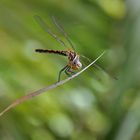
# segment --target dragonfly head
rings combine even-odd
[[[76,55],[72,62],[72,69],[77,70],[81,68],[82,66],[82,64],[79,59],[79,55]]]

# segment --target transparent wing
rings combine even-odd
[[[64,31],[63,27],[59,24],[58,23],[58,19],[57,21],[56,17],[52,16],[52,20],[53,22],[61,33],[62,33],[71,46],[74,51],[75,49],[75,48],[67,33]]]
[[[100,70],[104,72],[110,76],[112,78],[116,80],[118,80],[117,77],[111,75],[104,69],[100,66],[95,63],[92,65],[96,67],[95,68]],[[79,55],[90,63],[91,61],[91,59],[86,57],[87,56],[81,55]]]
[[[40,16],[36,15],[34,17],[38,24],[50,35],[55,39],[56,39],[56,41],[63,45],[65,47],[67,47],[65,43],[57,36],[54,34],[44,21]]]

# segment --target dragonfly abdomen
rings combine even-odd
[[[60,55],[67,56],[67,51],[63,51],[55,50],[41,49],[36,49],[35,51],[39,53],[50,53],[51,55],[51,53]]]

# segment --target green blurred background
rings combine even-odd
[[[67,63],[67,59],[61,56],[34,53],[36,48],[41,48],[63,50],[68,49],[63,47],[44,31],[38,24],[33,17],[37,15],[41,16],[55,33],[66,42],[65,38],[56,29],[51,21],[52,14],[57,17],[76,47],[77,52],[86,56],[94,60],[104,49],[108,52],[96,63],[107,70],[108,74],[92,67],[76,78],[62,86],[52,90],[47,93],[34,98],[18,106],[0,118],[0,140],[140,140],[140,83],[140,29],[140,0],[49,0],[1,0],[0,3],[0,109],[1,111],[16,99],[31,92],[52,84],[56,82],[59,70]],[[62,79],[67,78],[63,73]],[[117,77],[117,80],[111,77]]]

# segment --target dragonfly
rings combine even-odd
[[[76,71],[81,69],[83,66],[80,59],[81,57],[85,59],[89,62],[92,62],[90,61],[92,60],[87,57],[83,55],[79,55],[76,51],[75,47],[72,42],[68,35],[65,31],[63,27],[59,24],[58,25],[58,21],[53,15],[52,17],[52,21],[53,23],[61,34],[63,35],[68,42],[71,47],[71,50],[60,50],[44,49],[36,49],[35,51],[38,53],[44,53],[55,54],[67,57],[68,58],[68,62],[67,65],[66,65],[59,71],[58,80],[57,79],[58,83],[60,81],[62,72],[66,72],[64,73],[68,76],[70,76],[76,73]],[[35,19],[42,28],[51,36],[58,42],[63,46],[67,48],[68,48],[68,47],[65,42],[54,33],[53,32],[46,23],[40,16],[36,15],[34,17]],[[94,64],[95,67],[100,70],[106,72],[104,73],[109,73],[107,72],[102,68],[98,65],[96,64]],[[118,78],[114,77],[112,78],[116,79]]]
[[[53,15],[52,20],[53,22],[55,26],[56,26],[60,33],[62,33],[66,40],[67,40],[71,47],[71,50],[61,50],[63,51],[59,50],[45,49],[36,49],[35,51],[39,53],[44,53],[55,54],[63,56],[66,56],[68,59],[68,64],[63,67],[59,72],[58,78],[58,82],[60,81],[62,72],[66,72],[64,73],[68,76],[70,76],[76,73],[75,71],[80,70],[82,68],[82,64],[80,60],[80,55],[75,51],[75,47],[70,39],[68,35],[64,30],[62,26],[59,24],[58,23],[55,17]],[[36,15],[34,17],[35,19],[46,32],[50,35],[58,42],[65,47],[67,47],[66,43],[61,39],[54,33],[52,31],[47,25],[45,22],[40,16]]]

